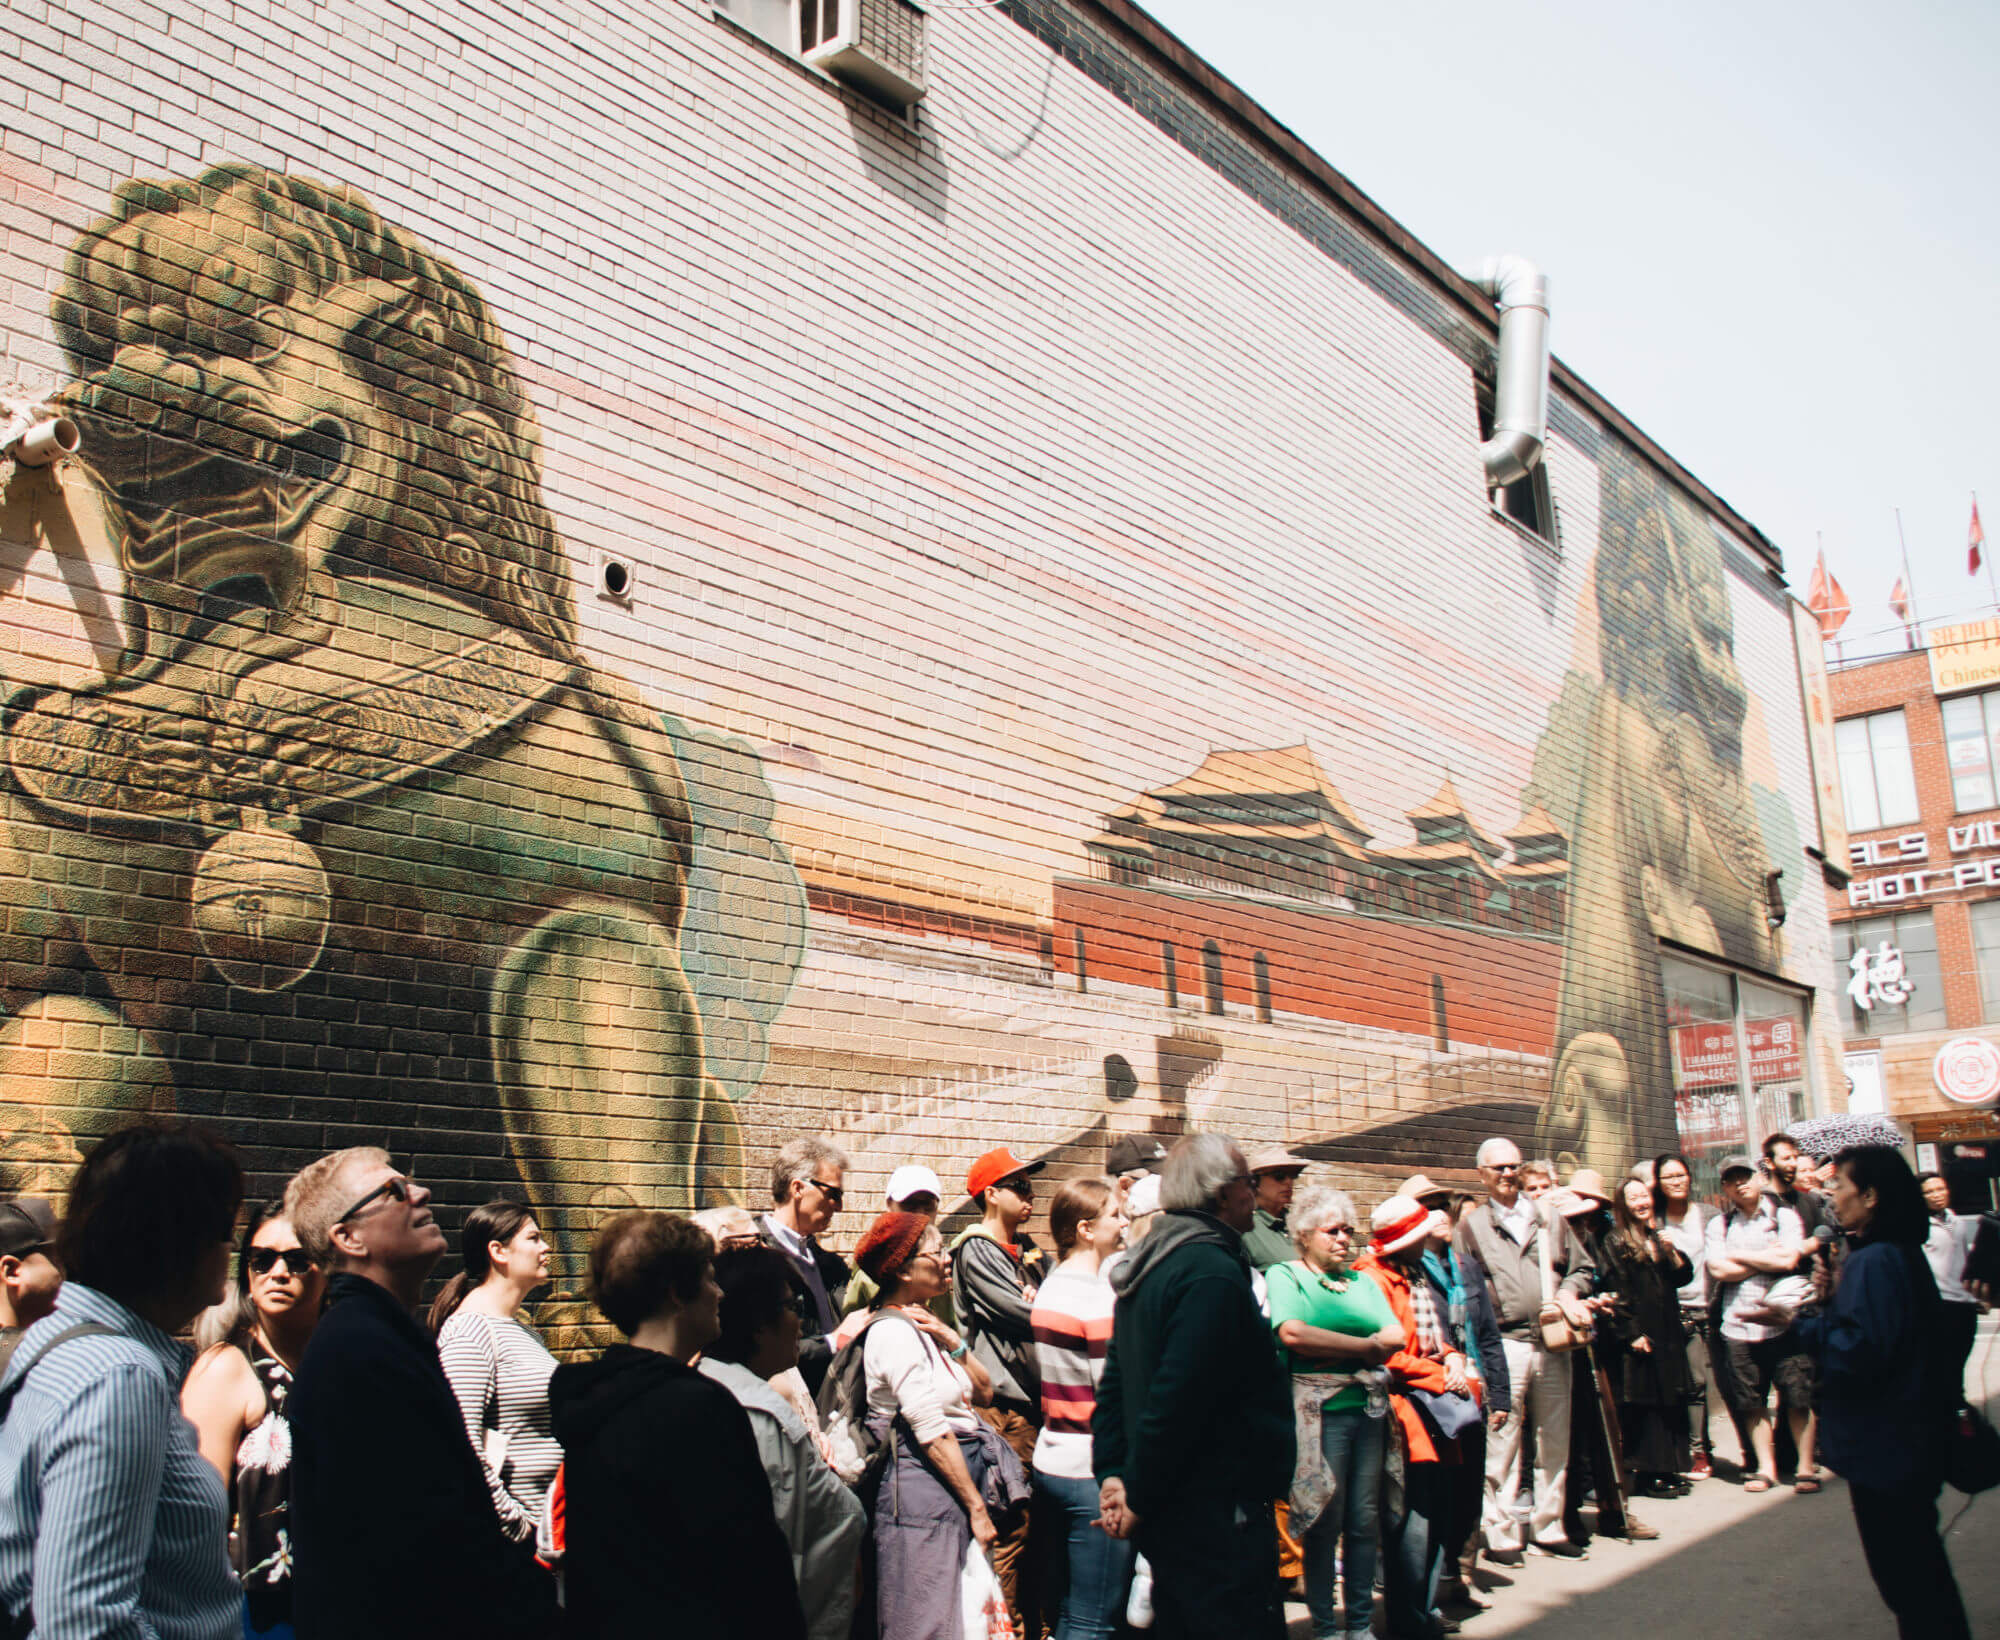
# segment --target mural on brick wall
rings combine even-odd
[[[526,1192],[559,1250],[558,1327],[568,1321],[589,1223],[608,1207],[758,1200],[763,1148],[803,1126],[827,1131],[852,1151],[857,1205],[899,1161],[928,1159],[948,1178],[991,1143],[1094,1168],[1110,1132],[1219,1124],[1376,1179],[1470,1160],[1470,1137],[1493,1131],[1612,1170],[1672,1133],[1673,1098],[1659,942],[1779,969],[1767,878],[1800,850],[1753,697],[1733,658],[1732,582],[1710,518],[1608,439],[1597,457],[1602,521],[1569,675],[1519,711],[1499,792],[1454,774],[1419,737],[1391,749],[1307,721],[1296,744],[1207,744],[1145,702],[1149,783],[1100,780],[1115,806],[1065,791],[1050,806],[1043,900],[979,881],[920,884],[885,867],[877,813],[775,800],[811,756],[661,714],[581,652],[569,554],[542,499],[537,424],[501,329],[469,281],[350,191],[242,166],[184,181],[130,184],[70,253],[53,317],[74,376],[51,400],[83,430],[70,468],[9,473],[0,536],[117,570],[98,622],[100,675],[6,684],[0,827],[8,954],[0,981],[0,1191],[55,1188],[89,1139],[138,1109],[218,1119],[274,1174],[326,1144],[373,1142],[446,1168],[461,1200]],[[1374,835],[1341,789],[1430,793]],[[949,819],[1006,860],[1016,840],[971,800]],[[1088,655],[1037,685],[1059,702],[1091,687]],[[1340,765],[1331,744],[1371,745],[1372,766]]]
[[[174,184],[133,183],[71,251],[53,317],[76,377],[54,401],[82,429],[81,481],[16,468],[7,500],[10,531],[101,542],[120,569],[125,640],[99,679],[71,688],[10,688],[5,716],[7,928],[31,946],[7,965],[0,1047],[0,1191],[49,1187],[89,1139],[137,1109],[182,1109],[256,1134],[286,1120],[335,1142],[385,1139],[400,1152],[461,1149],[496,1187],[523,1185],[575,1277],[589,1217],[617,1204],[686,1208],[740,1191],[735,1099],[754,1083],[803,938],[803,890],[768,826],[770,800],[755,759],[733,741],[647,716],[630,690],[579,657],[566,553],[541,499],[537,427],[501,333],[469,282],[349,191],[239,166]]]

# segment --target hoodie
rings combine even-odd
[[[952,1298],[971,1354],[986,1368],[992,1380],[995,1406],[1017,1412],[1038,1425],[1041,1417],[1039,1375],[1033,1351],[1031,1304],[1025,1292],[1027,1263],[1039,1261],[1039,1252],[1023,1237],[1018,1250],[1001,1242],[982,1220],[961,1233],[952,1242]]]
[[[550,1382],[552,1425],[565,1450],[567,1637],[583,1640],[656,1632],[669,1613],[676,1640],[806,1640],[790,1551],[776,1520],[772,1496],[746,1412],[725,1387],[662,1352],[618,1344],[594,1361],[559,1366]]]
[[[1118,1296],[1112,1339],[1092,1421],[1094,1468],[1099,1479],[1123,1478],[1129,1505],[1145,1523],[1181,1515],[1200,1518],[1241,1505],[1266,1505],[1290,1489],[1295,1457],[1294,1421],[1287,1377],[1253,1293],[1241,1236],[1207,1212],[1167,1210],[1109,1277]]]

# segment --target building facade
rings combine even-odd
[[[1837,668],[1831,680],[1852,877],[1832,898],[1846,1071],[1857,1107],[1882,1110],[1911,1132],[1923,1162],[1946,1173],[1961,1204],[1990,1204],[2000,1147],[2000,929],[2000,738],[2000,622],[1931,630],[1929,648]]]
[[[1611,1170],[1684,1141],[1711,1155],[1834,1095],[1840,1046],[1820,864],[1836,808],[1809,740],[1816,663],[1772,545],[1558,361],[1540,466],[1491,490],[1480,447],[1494,426],[1495,304],[1124,0],[1020,0],[976,11],[864,0],[867,40],[781,0],[517,9],[478,0],[368,4],[35,0],[5,9],[6,364],[19,428],[62,414],[81,441],[73,457],[6,469],[0,1189],[49,1185],[93,1136],[138,1110],[180,1110],[227,1126],[267,1186],[326,1146],[379,1141],[435,1183],[448,1214],[497,1193],[531,1200],[559,1250],[558,1321],[593,1217],[612,1206],[763,1199],[770,1146],[804,1128],[848,1147],[858,1205],[905,1159],[955,1173],[989,1145],[1096,1168],[1109,1133],[1206,1125],[1303,1148],[1371,1198],[1413,1161],[1450,1173],[1490,1131]]]

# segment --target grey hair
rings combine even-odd
[[[361,1167],[393,1165],[388,1151],[376,1146],[357,1146],[330,1153],[307,1165],[287,1183],[283,1198],[282,1217],[288,1221],[307,1255],[323,1268],[337,1268],[345,1261],[330,1237],[350,1199],[346,1181],[350,1172]]]
[[[1350,1196],[1344,1191],[1332,1186],[1322,1184],[1308,1187],[1289,1210],[1287,1225],[1295,1247],[1303,1254],[1309,1236],[1325,1224],[1336,1219],[1351,1226],[1357,1224],[1357,1210]]]
[[[782,1204],[788,1199],[792,1181],[810,1179],[823,1165],[831,1164],[844,1172],[850,1163],[847,1154],[828,1140],[815,1135],[802,1135],[783,1146],[774,1157],[772,1172],[772,1196],[775,1203]]]
[[[1185,1211],[1205,1209],[1213,1204],[1222,1188],[1245,1170],[1243,1154],[1236,1140],[1223,1134],[1203,1132],[1186,1135],[1172,1147],[1162,1167],[1160,1194],[1161,1209]]]
[[[1475,1162],[1478,1167],[1486,1167],[1497,1154],[1500,1147],[1515,1149],[1518,1157],[1519,1151],[1513,1141],[1500,1136],[1496,1136],[1483,1141],[1477,1152]]]

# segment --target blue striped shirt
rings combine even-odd
[[[32,1604],[36,1640],[227,1640],[241,1634],[241,1594],[227,1555],[228,1502],[221,1478],[200,1455],[194,1429],[181,1414],[178,1393],[192,1354],[161,1330],[102,1293],[70,1281],[62,1288],[55,1313],[25,1332],[0,1385],[11,1384],[56,1334],[85,1320],[117,1331],[72,1339],[34,1367],[0,1428],[0,1602],[15,1615]]]

